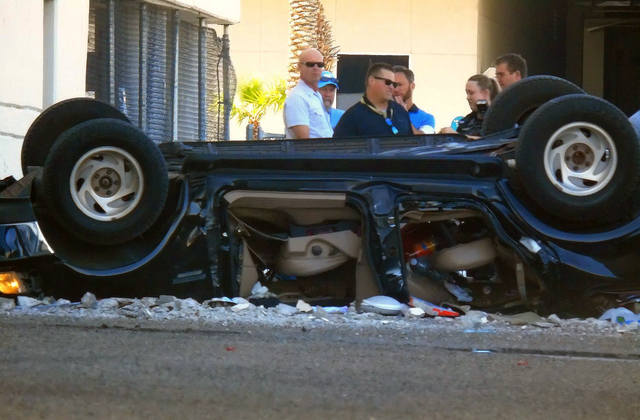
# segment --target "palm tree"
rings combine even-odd
[[[297,63],[299,55],[304,49],[317,47],[316,35],[317,25],[318,8],[319,0],[289,0],[290,6],[289,35],[290,35],[289,52],[289,62],[288,71],[289,75],[288,84],[289,89],[295,86],[299,78]]]
[[[257,138],[261,120],[269,110],[276,112],[282,109],[286,96],[286,82],[282,79],[276,79],[268,84],[261,79],[253,76],[253,78],[239,82],[237,89],[237,102],[232,106],[231,116],[238,119],[238,123],[241,124],[246,120],[253,125],[253,139]]]
[[[332,28],[329,20],[326,19],[324,8],[320,0],[318,3],[318,9],[316,31],[317,48],[324,57],[325,67],[327,70],[334,71],[338,58],[339,46],[334,46],[334,42]]]
[[[297,65],[299,56],[302,51],[307,48],[316,48],[322,53],[325,58],[325,65],[327,69],[333,71],[337,62],[338,47],[334,47],[334,43],[331,24],[326,18],[323,5],[320,0],[289,0],[290,6],[290,18],[289,22],[290,42],[289,44],[288,87],[290,89],[295,86],[299,78]]]

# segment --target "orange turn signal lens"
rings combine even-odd
[[[21,280],[15,272],[9,272],[7,273],[0,273],[0,293],[7,294],[18,294],[25,291],[24,287]]]

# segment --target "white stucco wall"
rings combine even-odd
[[[43,109],[62,100],[85,95],[88,28],[89,10],[89,0],[55,0],[44,2],[44,39],[43,52],[44,60],[43,89]]]
[[[0,67],[0,136],[0,179],[13,174],[18,179],[22,174],[20,167],[20,151],[23,138],[31,122],[35,119],[42,107],[43,77],[43,1],[31,0],[1,0],[0,5]]]

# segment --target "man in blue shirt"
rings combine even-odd
[[[367,72],[365,83],[365,93],[362,100],[347,110],[338,123],[334,131],[334,138],[358,136],[365,136],[370,137],[379,136],[410,135],[415,132],[410,120],[409,115],[404,107],[392,100],[393,91],[396,86],[394,79],[393,67],[385,63],[374,63]]]
[[[415,77],[413,71],[403,66],[395,66],[393,69],[397,86],[394,91],[394,97],[397,102],[405,106],[409,114],[412,123],[415,128],[423,133],[428,134],[435,133],[435,120],[434,116],[420,109],[413,103],[412,96],[415,86]]]
[[[329,115],[332,128],[334,129],[340,119],[345,112],[344,110],[337,109],[332,107],[335,100],[337,88],[339,90],[338,81],[330,71],[323,71],[318,86],[319,93],[321,94],[326,111]]]

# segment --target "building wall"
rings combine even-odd
[[[43,77],[43,1],[3,0],[0,4],[0,56],[2,64],[0,68],[0,136],[0,179],[13,174],[17,178],[21,176],[20,161],[19,157],[23,138],[29,126],[39,113],[42,107]]]
[[[507,53],[519,53],[526,59],[530,74],[546,74],[565,77],[566,69],[566,53],[567,3],[563,0],[529,0],[525,1],[503,0],[481,0],[479,4],[479,42],[477,47],[482,71],[493,65],[496,58]]]
[[[20,151],[24,137],[30,125],[43,109],[54,103],[68,98],[85,96],[89,0],[0,0],[0,58],[2,62],[0,69],[0,153],[0,179],[12,175],[17,178],[21,177]],[[204,16],[211,22],[235,23],[240,19],[240,0],[152,0],[165,6],[185,9],[189,14]]]
[[[378,0],[322,0],[327,16],[334,29],[334,39],[342,54],[390,54],[409,55],[410,66],[416,75],[416,88],[413,99],[418,106],[435,115],[437,127],[448,125],[455,116],[468,114],[469,110],[465,97],[464,88],[467,78],[478,71],[477,41],[478,25],[478,0],[397,0],[393,2]],[[266,79],[287,76],[289,8],[289,0],[242,0],[241,23],[230,28],[231,55],[239,80],[254,75],[259,75]],[[266,132],[283,133],[282,115],[268,116],[262,121]],[[244,139],[244,129],[232,120],[232,139]]]

